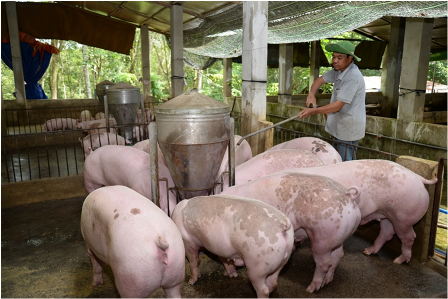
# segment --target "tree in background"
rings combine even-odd
[[[141,69],[140,30],[137,29],[132,50],[129,56],[93,47],[84,46],[72,41],[42,40],[55,45],[61,52],[57,55],[53,55],[50,67],[39,82],[47,95],[51,95],[51,99],[72,99],[93,97],[97,84],[105,80],[117,83],[126,82],[141,88]],[[171,60],[169,47],[165,36],[149,31],[151,57],[151,95],[159,100],[169,98],[170,94]],[[222,100],[222,88],[223,72],[222,61],[219,60],[209,68],[203,71],[202,78],[202,84],[199,84],[200,72],[185,64],[184,70],[187,84],[185,89],[201,87],[202,93],[218,100]],[[309,68],[294,67],[293,74],[293,94],[308,93],[309,77]],[[2,62],[1,73],[2,94],[4,100],[14,100],[14,80],[12,71]],[[434,80],[442,84],[447,84],[447,61],[430,62],[428,73],[428,81]],[[232,96],[241,96],[242,64],[232,63]],[[267,74],[267,95],[278,95],[278,69],[270,68]],[[351,31],[337,36],[334,38],[368,39]],[[381,70],[361,70],[364,76],[381,76]],[[324,93],[332,93],[332,84],[327,84],[322,87]],[[331,40],[325,39],[320,41],[323,49]],[[332,54],[323,50],[330,62]],[[321,67],[320,74],[330,69]],[[353,41],[354,45],[360,41]]]

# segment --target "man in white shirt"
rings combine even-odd
[[[303,118],[313,114],[324,114],[328,115],[325,131],[335,137],[335,141],[334,145],[342,157],[343,161],[356,160],[356,148],[347,144],[358,145],[360,139],[365,136],[366,119],[365,100],[365,82],[363,77],[357,66],[353,63],[353,59],[360,61],[361,59],[354,54],[355,46],[350,42],[346,41],[342,41],[335,44],[327,44],[326,51],[333,52],[332,61],[333,69],[324,74],[313,83],[306,102],[307,107],[313,106],[315,108],[306,108],[299,113],[299,118]],[[326,83],[334,83],[333,91],[330,104],[319,107],[316,104],[316,99],[315,95],[319,88]]]

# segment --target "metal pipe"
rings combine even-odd
[[[108,106],[107,95],[104,95],[104,108],[105,112],[106,124],[107,131],[108,133],[110,132],[109,125],[109,111]]]
[[[235,151],[234,130],[234,119],[230,117],[230,132],[229,151],[228,149],[229,157],[229,167],[230,171],[229,178],[229,187],[234,186],[235,184]]]
[[[159,197],[160,198],[158,171],[158,163],[157,140],[157,129],[156,122],[151,122],[149,125],[149,140],[148,140],[150,147],[151,182],[152,201],[159,207],[160,207]]]
[[[278,126],[284,123],[288,122],[297,118],[298,116],[299,115],[292,117],[280,122],[268,127],[262,129],[247,135],[242,137],[238,142],[237,145],[239,145],[241,144],[243,140],[247,138],[255,135],[270,129]]]

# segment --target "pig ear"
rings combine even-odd
[[[357,203],[358,205],[359,203],[359,199],[361,192],[361,188],[357,186],[352,186],[348,188],[350,195],[351,199]]]

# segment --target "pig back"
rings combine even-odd
[[[300,137],[302,138],[297,138],[278,144],[272,148],[268,149],[268,151],[280,149],[289,149],[306,150],[310,151],[321,159],[326,165],[338,163],[342,162],[342,158],[336,149],[332,145],[325,141],[321,139],[314,137]]]
[[[276,150],[267,151],[256,156],[235,168],[235,183],[236,185],[250,181],[257,178],[290,168],[302,168],[322,166],[325,165],[321,159],[309,151],[304,150],[280,149]]]
[[[229,194],[257,199],[262,201],[276,208],[288,216],[295,230],[302,228],[333,227],[337,227],[338,233],[346,234],[343,231],[354,232],[360,221],[361,215],[356,203],[352,198],[349,191],[340,184],[333,180],[322,176],[298,173],[284,172],[280,172],[256,179],[241,185],[234,186],[223,191],[223,194]]]
[[[284,214],[273,207],[265,203],[258,200],[228,195],[216,195],[212,196],[197,197],[180,202],[176,207],[173,214],[173,219],[177,225],[180,221],[186,233],[197,237],[205,248],[217,247],[209,243],[228,241],[234,245],[248,238],[261,245],[267,237],[269,243],[274,243],[278,241],[278,233],[285,233],[292,228],[290,221]],[[215,235],[219,239],[210,238],[211,234]]]

